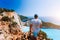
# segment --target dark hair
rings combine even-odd
[[[34,18],[37,18],[39,16],[36,14],[35,13]]]

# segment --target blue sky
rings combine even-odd
[[[51,16],[56,17],[60,17],[60,0],[8,0],[10,1],[6,0],[1,0],[0,3],[0,7],[2,8],[6,8],[13,9],[18,13],[22,15],[29,16],[33,16],[34,14],[38,14],[40,16],[49,16],[53,17]]]
[[[52,17],[56,19],[51,21],[53,22],[59,24],[60,24],[60,0],[0,0],[0,8],[3,8],[14,9],[18,14],[26,16],[34,16],[34,14],[38,14],[41,18],[41,16],[44,17]],[[58,22],[59,23],[57,23],[57,22]]]

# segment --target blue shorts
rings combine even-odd
[[[38,36],[38,33],[37,32],[33,32],[33,36],[36,37]]]
[[[40,28],[38,29],[37,30],[33,32],[33,36],[36,37],[37,37],[40,30]]]

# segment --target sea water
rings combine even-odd
[[[43,31],[47,34],[48,38],[50,38],[54,40],[60,40],[60,30],[59,29],[55,29],[47,28],[49,29],[45,28],[40,29]],[[22,31],[24,32],[28,32],[29,31],[29,27],[25,27],[23,28],[22,26]]]
[[[53,39],[54,40],[60,40],[60,30],[58,29],[40,29],[43,31],[46,33],[47,33],[48,37]]]

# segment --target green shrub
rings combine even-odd
[[[1,20],[4,21],[11,21],[11,19],[9,17],[5,16],[3,16]]]
[[[43,39],[48,40],[54,40],[49,38],[48,38],[46,33],[41,30],[40,30],[38,34],[38,37],[42,39],[39,40],[45,40]]]

